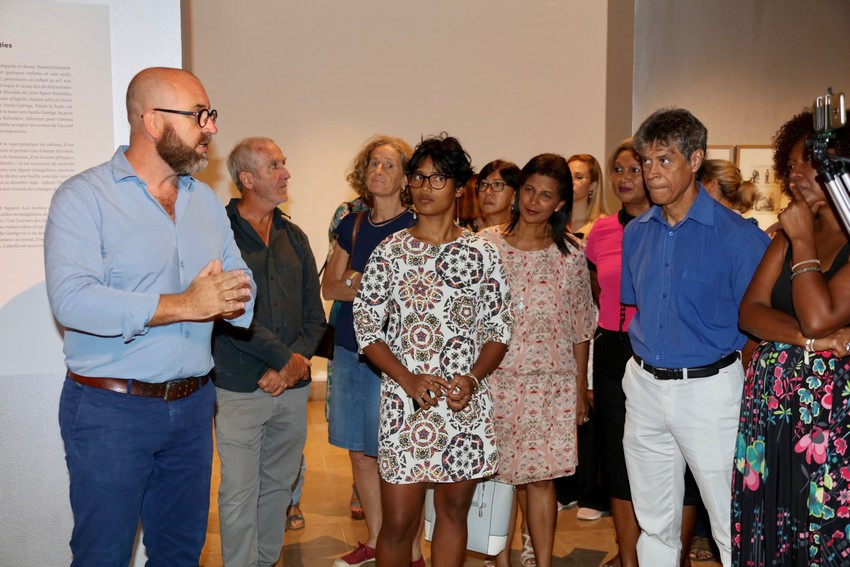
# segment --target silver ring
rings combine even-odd
[[[850,351],[850,341],[848,341],[844,343],[845,350]]]
[[[590,418],[588,417],[584,417],[583,422],[584,423],[588,423],[590,420]]]

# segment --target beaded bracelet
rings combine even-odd
[[[820,267],[821,263],[819,259],[813,258],[815,259],[810,259],[799,262],[791,266],[791,268],[792,272],[801,266],[810,263],[816,263]]]
[[[818,266],[810,266],[812,267],[802,268],[796,271],[793,271],[791,275],[790,280],[792,280],[799,275],[808,272],[821,272],[821,268]]]
[[[462,376],[468,377],[472,379],[475,383],[475,386],[471,394],[475,394],[479,390],[480,384],[479,380],[471,373],[466,373],[461,375]]]

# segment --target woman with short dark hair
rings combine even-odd
[[[455,224],[455,201],[473,172],[468,155],[456,139],[444,135],[424,140],[416,147],[407,169],[409,187],[417,214],[417,224],[384,240],[372,254],[354,304],[356,333],[360,348],[382,372],[379,461],[383,523],[377,544],[377,567],[396,567],[410,563],[411,544],[418,531],[427,485],[434,482],[435,518],[432,547],[432,564],[442,566],[463,565],[467,532],[466,517],[477,482],[495,472],[497,457],[487,376],[495,369],[504,354],[511,333],[510,297],[498,252],[487,240]]]
[[[483,219],[482,228],[503,224],[509,222],[511,218],[511,207],[520,176],[520,170],[513,162],[497,159],[486,164],[480,171],[477,186],[479,206]]]

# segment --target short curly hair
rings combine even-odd
[[[408,163],[407,173],[411,174],[430,157],[432,161],[435,171],[454,179],[456,187],[460,188],[464,186],[474,173],[469,155],[464,149],[457,138],[449,136],[445,131],[438,135],[422,139],[415,149],[413,155]]]
[[[813,131],[813,117],[810,111],[804,110],[793,117],[779,128],[773,138],[774,149],[773,154],[773,162],[775,174],[781,182],[783,192],[790,195],[789,180],[790,167],[789,162],[792,148],[800,141],[808,137]]]
[[[794,146],[802,140],[809,138],[813,133],[813,117],[810,109],[805,109],[793,117],[779,128],[773,138],[774,151],[773,156],[774,168],[777,178],[781,180],[783,192],[790,195],[789,180],[790,168],[789,164],[791,152]],[[830,140],[829,147],[838,155],[846,157],[850,156],[850,127],[845,127],[834,131],[835,136]]]
[[[413,153],[411,146],[401,138],[385,135],[376,135],[365,142],[353,160],[346,178],[349,186],[361,196],[370,208],[373,204],[372,197],[366,185],[366,176],[371,154],[377,148],[383,146],[390,146],[399,153],[401,164],[401,171],[406,171],[408,163]],[[401,194],[402,203],[406,206],[410,206],[411,202],[408,190],[405,188]]]

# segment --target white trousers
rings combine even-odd
[[[626,395],[626,417],[623,443],[634,508],[641,531],[637,546],[639,565],[658,567],[678,567],[681,550],[680,538],[684,489],[684,471],[687,463],[695,478],[703,501],[709,514],[713,536],[718,546],[724,567],[731,567],[730,509],[733,462],[744,378],[742,364],[736,362],[721,370],[715,376],[677,380],[658,380],[632,359],[627,364],[622,386]]]

